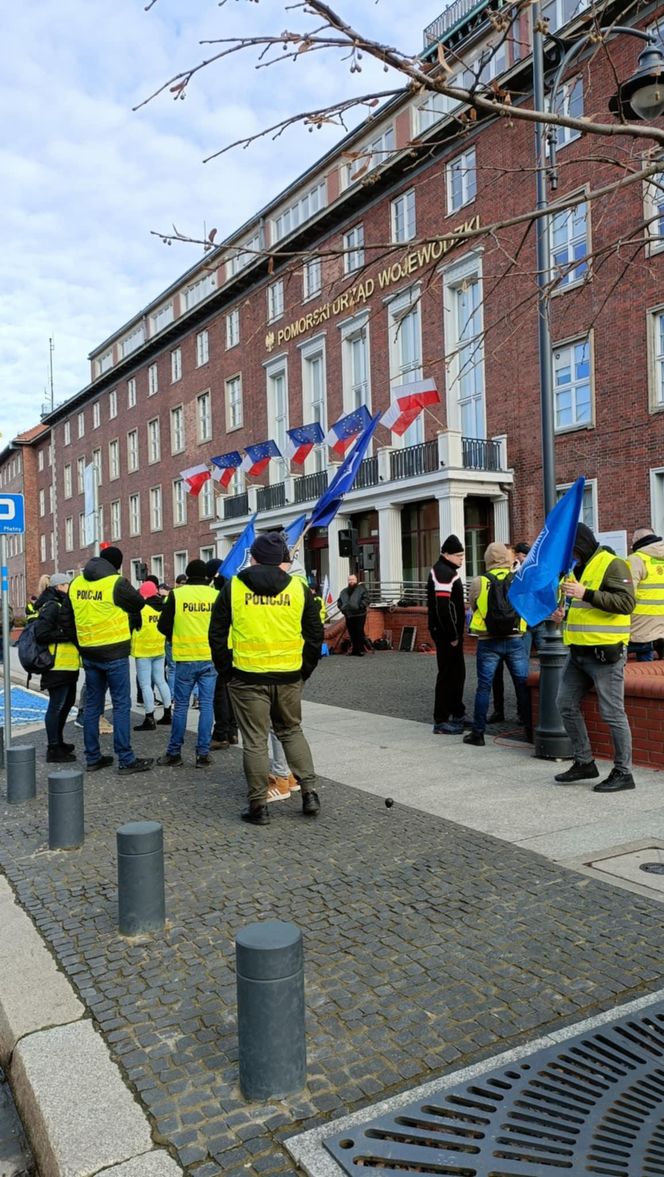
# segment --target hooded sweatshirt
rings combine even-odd
[[[658,562],[655,569],[657,583],[664,584],[664,542],[661,537],[651,535],[638,542],[636,549],[628,558],[638,604],[639,592],[639,585],[643,582],[644,587],[648,587],[648,582],[653,580],[653,564],[648,565],[641,557],[645,555]],[[647,642],[664,638],[664,615],[652,616],[633,614],[630,640],[634,642]],[[660,599],[664,599],[664,588],[659,594]]]
[[[231,587],[233,580],[229,580],[221,591],[213,607],[210,624],[209,637],[213,660],[221,679],[227,682],[233,677],[252,683],[277,683],[294,682],[308,679],[315,668],[320,658],[323,638],[323,627],[314,597],[309,591],[305,592],[301,623],[302,636],[304,641],[301,670],[293,672],[279,672],[275,671],[260,673],[239,672],[233,668],[232,650],[229,646],[229,634],[232,622]],[[293,577],[278,566],[256,564],[240,572],[237,579],[253,593],[263,596],[275,597],[286,589]]]
[[[76,643],[76,632],[73,611],[68,594],[60,592],[57,588],[48,586],[41,595],[36,603],[37,616],[34,622],[36,639],[44,645],[60,643]],[[41,677],[41,689],[48,689],[76,681],[79,669],[73,670],[52,669],[43,673]]]
[[[495,571],[504,569],[508,571],[513,570],[514,560],[511,550],[506,545],[499,542],[494,542],[489,544],[485,552],[485,564],[487,572]],[[474,612],[482,586],[482,576],[476,576],[471,582],[469,590],[469,608]],[[481,640],[483,635],[477,635]]]
[[[92,582],[104,579],[112,575],[117,577],[113,591],[113,601],[115,606],[128,614],[130,630],[139,630],[142,624],[141,614],[145,601],[127,579],[118,575],[117,569],[102,556],[91,558],[83,569],[82,576],[87,581]],[[107,662],[129,656],[131,642],[128,640],[99,647],[86,647],[82,653],[85,657],[102,662]]]
[[[463,639],[465,624],[465,606],[463,581],[458,567],[446,559],[442,553],[428,576],[427,587],[428,626],[432,638],[436,643],[443,642],[451,643]]]

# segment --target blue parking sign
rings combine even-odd
[[[0,535],[7,534],[21,534],[25,532],[24,496],[20,494],[1,494],[0,499]]]

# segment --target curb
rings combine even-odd
[[[166,1151],[154,1147],[148,1118],[126,1084],[103,1039],[30,920],[17,902],[7,880],[0,876],[0,925],[4,931],[0,959],[0,1058],[41,1177],[93,1177],[103,1171],[107,1177],[176,1177],[183,1171]]]

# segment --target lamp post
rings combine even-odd
[[[552,344],[549,312],[550,224],[547,183],[557,186],[555,126],[549,132],[541,122],[536,122],[536,198],[539,215],[536,221],[536,253],[538,300],[538,334],[543,491],[545,515],[551,511],[556,501],[554,397]],[[548,620],[539,650],[540,660],[539,714],[534,733],[535,757],[551,759],[571,756],[571,746],[561,720],[556,701],[566,653],[557,624]],[[649,43],[639,57],[637,69],[631,78],[620,85],[617,94],[610,100],[609,109],[624,118],[656,118],[664,109],[664,53],[657,47],[655,35],[629,27],[615,25],[605,31],[609,37],[619,33],[635,36]],[[536,0],[531,6],[533,29],[533,102],[536,110],[543,111],[545,106],[545,63],[540,1]],[[553,111],[561,78],[570,61],[597,35],[595,30],[585,33],[565,51],[558,65],[550,96],[550,106]],[[547,162],[547,143],[550,154]]]

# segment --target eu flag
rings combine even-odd
[[[341,505],[344,495],[352,488],[372,436],[380,420],[381,413],[377,413],[369,422],[355,442],[353,448],[339,468],[331,483],[321,496],[314,508],[308,526],[313,527],[326,526],[333,520]]]
[[[557,608],[560,576],[570,570],[573,560],[572,556],[577,527],[582,509],[585,479],[581,476],[548,514],[543,528],[534,543],[524,562],[520,565],[508,590],[508,599],[519,614],[531,626],[537,625]]]

